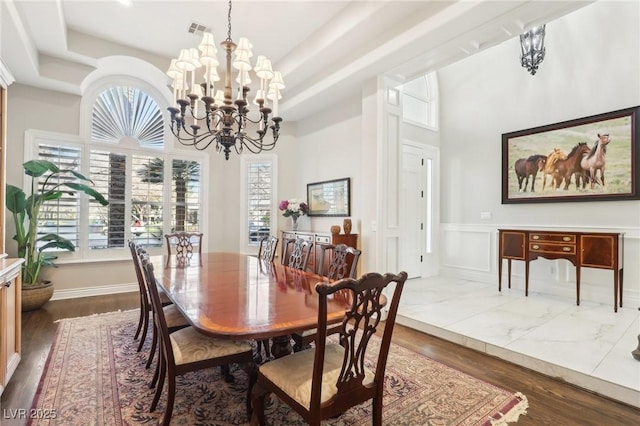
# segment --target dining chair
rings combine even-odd
[[[174,255],[179,266],[188,266],[189,263],[194,253],[197,253],[200,265],[202,265],[202,245],[203,233],[195,232],[186,232],[182,231],[174,233],[165,234],[166,245],[167,249],[167,266],[169,265],[172,255]]]
[[[140,352],[145,342],[148,328],[150,315],[153,309],[150,299],[149,293],[140,262],[140,256],[147,255],[146,249],[132,241],[129,241],[129,245],[139,286],[140,298],[140,318],[137,331],[133,339],[137,339],[140,330],[142,329],[142,335],[138,346],[137,351]],[[173,331],[190,325],[184,317],[172,303],[164,292],[160,290],[159,294],[162,307],[168,326],[169,330]],[[158,338],[155,322],[152,329],[152,343],[146,365],[149,369],[155,356]],[[151,385],[152,388],[157,379],[158,369],[157,367]]]
[[[332,280],[336,280],[344,278],[356,278],[357,265],[361,254],[361,250],[342,244],[333,245],[331,244],[324,244],[320,246],[320,256],[317,271],[318,275],[324,276]],[[331,252],[331,259],[326,263],[327,252]]]
[[[274,260],[278,243],[278,238],[274,236],[270,235],[265,237],[260,240],[260,245],[258,255],[259,258],[265,261],[269,262],[273,262]]]
[[[246,341],[211,337],[201,333],[191,326],[169,333],[167,321],[162,308],[153,266],[147,255],[143,255],[141,259],[147,285],[154,308],[154,318],[157,324],[160,337],[160,373],[154,397],[150,408],[151,412],[155,411],[164,387],[165,377],[167,381],[167,404],[162,423],[165,426],[169,426],[172,415],[176,392],[176,377],[190,372],[218,366],[223,367],[233,363],[242,364],[249,378],[246,406],[247,414],[251,412],[250,399],[252,385],[255,379],[255,365],[253,359],[253,349],[250,343]],[[226,370],[226,381],[233,381],[233,376]]]
[[[260,240],[260,245],[258,254],[258,258],[262,261],[267,262],[273,262],[274,260],[278,243],[278,238],[274,236],[270,235],[265,237]],[[264,347],[265,354],[267,359],[269,359],[271,355],[270,352],[270,348],[268,339],[263,340],[257,340],[257,354],[262,358],[262,350]]]
[[[338,416],[350,408],[372,399],[372,425],[382,425],[383,394],[385,370],[400,297],[407,277],[406,271],[395,275],[391,274],[367,273],[358,279],[346,278],[332,283],[320,282],[314,287],[319,296],[318,321],[318,330],[314,348],[297,352],[261,365],[258,369],[257,381],[252,392],[253,414],[251,420],[252,425],[265,425],[265,397],[272,392],[281,400],[301,415],[309,425],[320,425],[321,420]],[[328,298],[349,297],[351,304],[345,314],[336,343],[327,341],[327,308]],[[381,298],[385,289],[393,293],[386,321],[382,322],[383,316]],[[379,326],[383,328],[381,341],[372,338]],[[372,364],[364,361],[367,355],[374,358]]]
[[[289,267],[301,270],[306,271],[310,254],[314,243],[300,238],[287,238],[283,240],[283,251],[282,264]],[[292,249],[288,249],[290,245]]]
[[[258,257],[258,264],[261,274],[275,274],[275,269],[273,262],[276,248],[278,243],[278,238],[271,236],[261,239],[261,245]],[[269,339],[256,339],[257,347],[256,353],[257,357],[257,362],[262,362],[263,359],[269,360],[271,357],[270,343]],[[267,250],[263,251],[262,243],[268,239],[271,239],[271,243],[267,242],[264,246],[270,245],[272,251],[270,256],[262,256]],[[265,358],[263,358],[262,353],[264,348]]]
[[[356,278],[357,265],[361,254],[361,250],[342,244],[335,245],[329,244],[323,244],[319,246],[320,252],[317,274],[328,278],[333,281],[345,278]],[[314,341],[316,337],[316,328],[297,333],[293,333],[291,336],[294,341],[293,348],[296,352],[308,347],[310,343]],[[337,333],[339,329],[339,325],[333,325],[327,332],[328,335]],[[331,252],[332,256],[328,262],[324,262],[327,256],[326,252]]]

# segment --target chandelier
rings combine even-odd
[[[229,0],[227,39],[220,44],[226,53],[225,85],[223,89],[214,90],[214,84],[221,79],[217,71],[218,61],[216,57],[217,51],[212,33],[205,32],[198,48],[181,49],[178,59],[173,59],[167,73],[173,80],[172,84],[174,103],[168,110],[171,115],[171,131],[180,143],[203,150],[215,142],[216,151],[224,153],[227,161],[232,148],[239,154],[246,148],[253,153],[272,150],[277,142],[282,118],[278,116],[278,102],[281,97],[280,91],[285,87],[280,73],[272,70],[271,61],[264,56],[258,56],[253,70],[259,81],[259,87],[253,100],[259,112],[254,119],[249,118],[249,103],[248,96],[251,70],[252,44],[245,38],[240,38],[237,45],[231,40],[231,14],[232,4]],[[237,85],[235,100],[231,83],[233,67],[237,72]],[[203,83],[196,85],[196,71],[204,67]],[[256,128],[255,137],[249,136],[247,127],[249,123]],[[272,132],[272,141],[263,141],[269,128]],[[269,124],[269,116],[272,112],[272,118]]]
[[[520,35],[521,53],[521,65],[524,67],[533,75],[537,72],[539,65],[543,60],[545,56],[544,38],[545,36],[545,24],[539,27],[535,27]]]

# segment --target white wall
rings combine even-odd
[[[442,197],[441,215],[444,231],[443,262],[450,274],[474,276],[497,281],[495,237],[496,228],[518,226],[548,229],[560,228],[625,231],[625,299],[637,305],[640,291],[640,201],[576,202],[501,205],[501,134],[640,105],[640,61],[639,2],[598,2],[548,24],[546,28],[546,57],[534,77],[519,65],[519,42],[516,38],[438,71],[441,99]],[[558,273],[551,274],[552,262],[541,260],[532,263],[531,279],[544,278],[534,288],[552,292],[560,291],[573,292],[571,285],[558,288],[554,282],[573,283],[573,267],[565,261],[557,261]],[[592,293],[596,300],[610,300],[612,273],[584,268],[582,281],[594,284],[584,297]],[[491,212],[491,220],[480,222],[480,212]],[[459,247],[470,247],[462,256]]]
[[[295,160],[297,171],[294,179],[293,193],[280,192],[280,198],[306,198],[306,185],[310,183],[349,177],[351,181],[351,216],[353,224],[352,233],[360,233],[363,202],[362,193],[359,189],[362,185],[360,162],[361,145],[364,143],[361,131],[361,98],[355,97],[339,103],[332,108],[298,123],[297,138],[298,151]],[[344,217],[311,217],[303,216],[299,221],[299,229],[325,232],[329,232],[332,225],[342,225]],[[285,223],[284,229],[290,229],[291,223]]]

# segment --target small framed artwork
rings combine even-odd
[[[640,199],[639,183],[640,179],[640,151],[638,145],[640,137],[640,128],[637,122],[640,106],[509,133],[502,134],[502,204],[517,203],[626,200]]]
[[[307,202],[309,209],[308,216],[350,216],[350,178],[342,178],[333,180],[307,184]]]

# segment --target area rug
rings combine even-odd
[[[166,390],[155,413],[148,412],[154,391],[148,388],[154,369],[144,369],[149,345],[141,352],[136,351],[138,343],[132,339],[137,324],[138,312],[134,310],[73,319],[61,320],[32,405],[32,413],[44,413],[28,422],[32,425],[86,425],[109,426],[132,425],[155,425],[161,420],[166,404]],[[386,374],[383,421],[385,425],[499,425],[517,421],[519,415],[526,413],[528,404],[525,395],[508,391],[482,381],[397,345],[392,344]],[[244,370],[233,366],[234,383],[225,383],[218,368],[189,373],[177,379],[177,395],[171,425],[248,425],[245,407],[247,379]],[[268,401],[266,414],[271,425],[304,425],[303,419],[272,395]],[[371,403],[366,403],[351,409],[338,418],[328,421],[326,425],[370,425]]]

